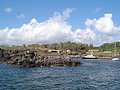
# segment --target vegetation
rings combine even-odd
[[[94,49],[98,50],[100,51],[94,54],[97,55],[101,55],[105,56],[103,55],[107,56],[105,55],[109,56],[113,56],[114,52],[114,48],[115,50],[114,45],[116,44],[112,43],[106,43],[98,47],[94,47],[92,44],[88,45],[88,44],[75,43],[71,42],[63,42],[65,43],[61,43],[57,44],[59,43],[49,44],[35,44],[29,45],[25,46],[27,45],[19,46],[0,46],[0,48],[9,49],[28,49],[39,50],[39,53],[42,54],[56,54],[55,52],[49,53],[48,51],[49,49],[60,50],[64,51],[69,50],[74,51],[71,53],[75,55],[78,54],[87,54],[87,51],[91,49],[91,50]],[[117,53],[120,53],[120,42],[116,42],[117,49]],[[65,52],[61,52],[60,54],[65,54]],[[109,52],[104,52],[107,51]]]

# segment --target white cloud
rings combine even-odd
[[[5,12],[10,13],[14,10],[10,7],[8,7],[4,9]]]
[[[112,18],[112,14],[105,14],[104,17],[99,18],[98,20],[94,19],[93,20],[87,19],[85,23],[87,27],[94,27],[94,29],[100,32],[107,34],[113,34],[116,28],[114,25]]]
[[[0,30],[0,43],[5,44],[24,44],[41,43],[56,43],[70,41],[76,42],[83,43],[91,44],[92,43],[95,45],[99,45],[105,42],[109,42],[117,40],[119,40],[120,38],[118,38],[120,31],[120,27],[115,26],[112,19],[112,14],[106,14],[98,19],[92,19],[94,20],[87,19],[85,23],[86,24],[86,28],[83,29],[79,28],[78,29],[73,31],[72,29],[72,25],[71,25],[67,22],[67,18],[71,17],[70,16],[70,13],[74,10],[72,9],[66,9],[61,16],[60,12],[59,14],[58,12],[54,13],[54,15],[47,20],[43,22],[38,22],[34,17],[28,24],[24,24],[19,28],[14,28],[10,29],[6,28],[7,29]]]
[[[84,30],[78,29],[74,32],[74,40],[75,42],[88,43],[89,44],[94,43],[94,42],[96,39],[96,35],[93,31],[88,28]]]
[[[16,16],[17,19],[21,19],[26,17],[25,16],[22,12],[22,14]]]
[[[105,14],[104,17],[99,18],[101,19],[96,20],[95,25],[96,30],[97,30],[104,33],[112,33],[112,30],[114,30],[114,27],[113,22],[111,18],[112,18],[112,14]]]
[[[97,9],[96,7],[92,13],[94,15],[98,14],[96,13],[101,13],[99,12],[103,9],[99,7]]]
[[[112,19],[112,14],[104,14],[104,16],[98,19],[92,19],[94,20],[87,19],[85,23],[87,27],[91,29],[96,33],[97,37],[96,37],[98,41],[96,42],[102,43],[107,42],[111,42],[120,40],[120,36],[119,38],[120,34],[120,27],[119,26],[115,26],[115,25]]]
[[[35,19],[32,19],[29,24],[24,24],[22,27],[18,28],[14,28],[10,29],[0,30],[1,31],[0,35],[1,35],[0,37],[2,43],[6,42],[12,44],[23,44],[40,43],[52,43],[57,42],[55,43],[69,41],[73,39],[72,36],[71,25],[68,24],[64,19],[64,17],[67,17],[63,15],[63,16],[59,13],[56,14],[54,14],[53,17],[52,17],[45,21],[40,23]],[[2,41],[3,39],[3,34],[5,35],[4,40],[5,41]]]
[[[70,13],[74,11],[74,9],[68,8],[64,11],[63,12],[63,18],[64,20],[70,17]]]
[[[102,9],[100,8],[96,8],[95,11],[97,13]]]

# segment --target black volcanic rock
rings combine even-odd
[[[8,50],[0,49],[0,58],[1,62],[3,62],[9,64],[18,66],[23,67],[43,67],[58,66],[78,66],[82,63],[79,61],[73,61],[69,59],[64,58],[60,58],[53,56],[50,57],[46,55],[39,55],[38,56],[37,51],[31,50],[26,49],[28,50]]]

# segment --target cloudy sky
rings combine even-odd
[[[119,6],[120,1],[118,0],[0,0],[0,44],[20,45],[24,44],[43,43],[57,43],[69,41],[73,42],[90,44],[99,45],[108,42],[108,43],[116,41],[120,41],[120,4]]]

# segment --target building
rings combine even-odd
[[[88,50],[89,53],[95,53],[100,51],[96,49],[91,49],[93,50]]]
[[[59,50],[49,49],[48,52],[54,52],[61,53],[63,51]]]

